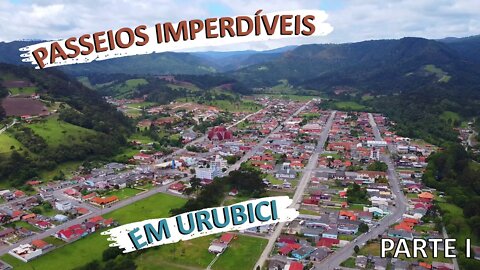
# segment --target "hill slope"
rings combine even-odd
[[[24,181],[34,177],[44,170],[52,170],[59,164],[69,161],[82,161],[110,156],[114,155],[126,142],[126,138],[132,129],[130,121],[103,100],[101,96],[57,70],[35,70],[27,67],[4,64],[0,64],[0,83],[8,82],[8,78],[30,83],[36,87],[36,93],[40,95],[40,100],[34,100],[44,104],[50,115],[37,120],[33,118],[32,123],[21,122],[7,130],[2,136],[2,142],[10,143],[13,147],[3,147],[0,157],[0,179],[16,186],[22,186]],[[30,98],[21,98],[27,101]],[[42,113],[47,112],[46,108]]]
[[[304,45],[282,55],[270,62],[254,65],[234,72],[231,74],[243,82],[248,82],[253,86],[272,86],[278,84],[279,80],[286,79],[291,83],[311,89],[328,90],[338,87],[353,87],[381,93],[409,89],[432,84],[447,83],[451,78],[457,82],[477,74],[477,64],[467,61],[462,54],[445,43],[419,38],[404,38],[399,40],[380,40],[334,45]]]

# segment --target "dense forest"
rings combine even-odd
[[[452,211],[444,211],[439,207],[445,227],[450,235],[459,240],[457,243],[458,250],[465,250],[465,243],[459,239],[471,238],[473,243],[476,239],[480,239],[480,209],[478,206],[480,203],[480,164],[472,160],[463,147],[458,144],[450,144],[444,150],[434,154],[428,158],[429,162],[426,172],[423,177],[423,181],[427,186],[435,188],[444,193],[448,203],[452,203],[460,208],[460,212]],[[475,270],[480,268],[480,262],[475,260],[465,259],[463,251],[459,260],[464,269]]]

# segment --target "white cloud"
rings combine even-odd
[[[286,1],[275,0],[259,2],[251,0],[242,1],[210,0],[171,1],[167,0],[136,1],[86,0],[75,2],[67,0],[25,0],[21,1],[7,0],[0,0],[0,40],[9,41],[20,39],[57,39],[127,26],[133,27],[141,24],[152,25],[158,22],[170,21],[174,22],[185,19],[202,18],[217,16],[219,12],[226,12],[226,16],[245,14],[250,15],[260,8],[267,12],[298,9],[325,9],[330,16],[328,21],[335,29],[328,37],[287,39],[265,42],[213,48],[217,50],[250,49],[268,49],[293,44],[339,42],[352,42],[370,39],[399,38],[406,36],[418,36],[430,38],[440,38],[450,36],[466,36],[478,34],[480,27],[480,7],[477,0],[404,0],[399,1],[365,0],[336,1],[332,0],[314,0]],[[335,1],[335,7],[330,6]]]

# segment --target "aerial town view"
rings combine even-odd
[[[253,1],[237,2],[187,1],[190,8],[170,1],[118,2],[106,0],[72,3],[65,1],[6,0],[0,4],[0,120],[0,269],[38,270],[57,269],[96,270],[110,269],[237,270],[335,270],[339,269],[414,270],[480,270],[480,46],[478,4],[473,1],[323,1],[283,3],[275,0],[261,7]],[[99,61],[37,69],[20,58],[21,48],[52,40],[143,23],[154,26],[155,22],[253,13],[262,7],[265,11],[309,9],[324,9],[334,30],[329,35],[279,39],[123,57]],[[205,209],[235,206],[252,199],[288,197],[298,214],[294,219],[238,229],[218,231],[125,253],[104,233],[128,224],[148,220],[167,218]],[[151,9],[160,5],[169,7],[155,15]],[[115,16],[103,14],[102,8],[116,12]]]

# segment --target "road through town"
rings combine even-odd
[[[370,231],[357,237],[356,241],[350,243],[338,250],[321,262],[315,264],[316,269],[328,270],[336,268],[353,254],[355,245],[360,247],[364,246],[368,240],[376,238],[384,232],[393,224],[402,218],[403,214],[405,214],[407,209],[407,200],[400,187],[398,178],[395,169],[394,164],[388,153],[382,156],[382,161],[388,165],[388,170],[387,172],[390,185],[396,206],[393,208],[391,213],[379,221],[379,225],[370,229]],[[375,140],[379,141],[383,140],[377,125],[374,120],[372,114],[369,114],[369,121],[373,129]]]
[[[311,102],[312,101],[310,101],[306,103],[296,111],[282,123],[281,123],[267,136],[257,144],[250,150],[236,163],[226,170],[225,174],[227,174],[232,171],[237,170],[239,169],[240,165],[244,162],[248,161],[254,154],[258,152],[263,145],[270,139],[271,135],[279,131],[283,128],[283,124],[284,124],[289,121],[294,117],[296,116],[306,108]]]
[[[88,205],[85,203],[78,204],[78,205],[89,209],[91,212],[76,219],[70,220],[53,228],[40,232],[29,237],[23,239],[14,244],[0,247],[0,255],[6,254],[10,250],[24,244],[30,243],[33,239],[42,239],[49,236],[54,234],[60,230],[64,229],[68,227],[79,223],[86,219],[99,215],[103,215],[116,210],[123,207],[144,199],[153,195],[162,192],[167,192],[168,188],[170,184],[180,181],[189,179],[182,179],[168,184],[169,185],[159,186],[145,192],[137,194],[137,195],[118,202],[106,208],[99,208]],[[263,108],[263,109],[256,112],[248,115],[229,126],[230,128],[244,121],[249,117],[258,113],[267,108]],[[183,148],[176,151],[177,154],[184,150],[187,146],[205,139],[207,137],[204,136],[189,144],[188,144]],[[54,192],[57,194],[62,193],[62,189]],[[232,166],[239,166],[239,162],[238,162]]]
[[[318,141],[317,146],[309,160],[302,177],[298,184],[297,188],[294,194],[293,199],[292,206],[299,210],[300,203],[299,202],[302,198],[306,187],[308,183],[312,172],[316,168],[318,160],[319,155],[323,152],[325,143],[328,137],[329,129],[330,131],[334,119],[335,111],[330,115]],[[275,228],[275,229],[270,236],[267,244],[255,266],[254,269],[257,269],[258,266],[262,267],[267,259],[271,251],[285,224],[280,222]]]

